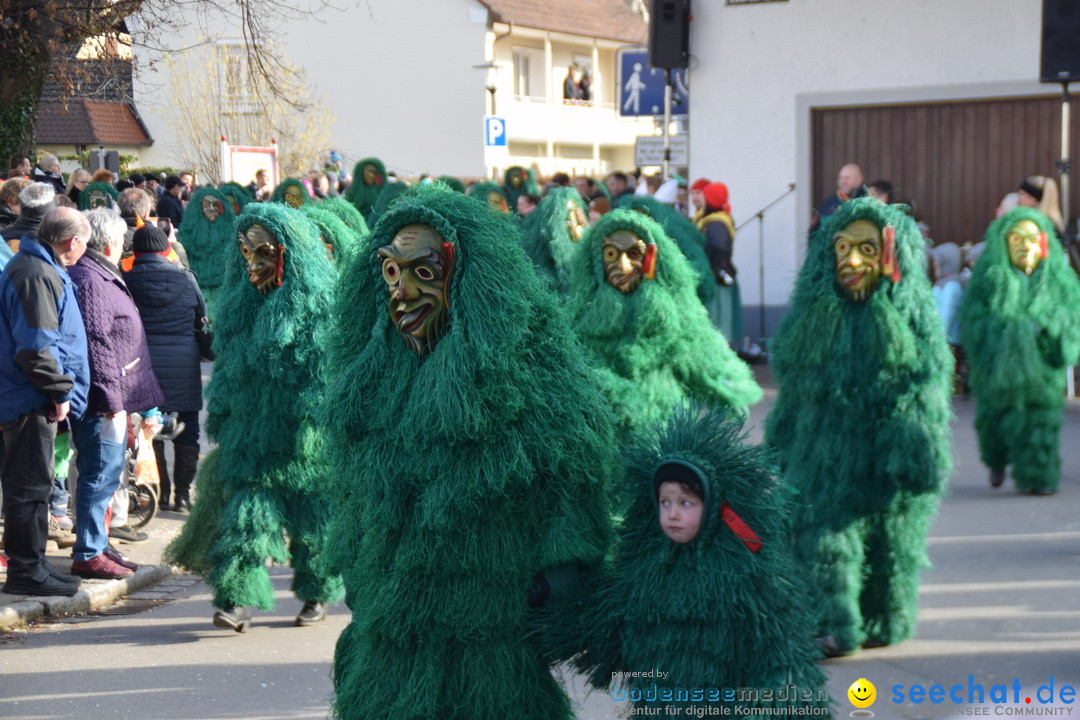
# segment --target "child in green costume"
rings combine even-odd
[[[340,217],[325,207],[326,200],[320,203],[312,203],[303,205],[300,209],[318,228],[320,239],[328,248],[331,258],[336,264],[351,256],[356,250],[360,237],[342,221]]]
[[[349,719],[569,720],[573,715],[568,698],[524,637],[529,598],[542,603],[552,584],[548,577],[596,567],[607,550],[611,535],[604,490],[614,463],[611,421],[583,355],[554,299],[542,286],[521,249],[512,218],[438,185],[411,189],[385,214],[341,276],[326,418],[339,440],[332,449],[339,479],[334,562],[342,568],[353,619],[339,639],[334,662],[334,717]]]
[[[778,450],[786,482],[800,492],[793,515],[796,558],[809,575],[817,613],[819,642],[830,655],[849,654],[858,648],[892,644],[912,636],[917,624],[919,571],[926,566],[925,537],[950,471],[949,426],[952,358],[925,271],[922,235],[903,209],[868,198],[848,201],[824,221],[811,242],[787,312],[774,340],[771,361],[781,390],[766,423],[767,442]]]
[[[990,483],[995,488],[1005,483],[1006,467],[1010,464],[1018,492],[1049,496],[1056,492],[1060,476],[1059,442],[1065,398],[1066,368],[1076,364],[1080,351],[1080,284],[1065,257],[1052,223],[1040,211],[1020,206],[995,221],[987,230],[984,250],[972,274],[961,309],[961,336],[970,368],[969,380],[976,399],[976,426],[982,460],[990,469]]]
[[[208,314],[212,318],[216,316],[216,293],[222,282],[227,262],[235,252],[236,233],[234,225],[236,217],[232,205],[219,190],[212,187],[204,187],[194,191],[183,216],[183,221],[177,231],[177,238],[186,250],[190,268],[196,276],[206,302]]]
[[[503,191],[508,202],[508,206],[515,214],[519,196],[526,193],[540,196],[541,190],[531,169],[520,166],[511,166],[504,172],[504,180]]]
[[[544,630],[545,640],[563,645],[551,652],[557,658],[571,656],[595,688],[610,691],[615,700],[630,700],[639,714],[652,707],[652,714],[695,716],[692,710],[767,708],[828,708],[825,677],[816,664],[821,654],[813,639],[814,621],[806,589],[797,572],[788,539],[788,502],[771,455],[761,447],[746,445],[741,423],[729,409],[709,413],[692,406],[679,409],[670,420],[640,437],[623,453],[630,501],[611,568],[583,591],[578,602],[550,611]],[[752,688],[758,692],[753,698],[726,695],[727,688]],[[637,677],[631,674],[658,670],[663,676]]]
[[[761,399],[762,393],[749,367],[735,355],[710,321],[695,293],[696,279],[691,265],[655,220],[633,210],[613,210],[586,231],[572,278],[572,292],[566,304],[576,333],[599,366],[605,394],[614,406],[620,432],[629,433],[668,419],[674,408],[689,399],[742,409]]]
[[[366,236],[369,231],[369,226],[358,210],[349,202],[341,197],[332,196],[325,199],[318,206],[335,214],[359,238]]]
[[[214,625],[244,632],[250,623],[252,606],[270,610],[276,602],[264,560],[290,561],[294,570],[292,591],[305,603],[295,622],[306,626],[324,619],[326,604],[341,597],[342,583],[327,563],[325,549],[331,506],[325,496],[332,471],[323,458],[324,436],[314,420],[315,407],[325,392],[320,367],[326,335],[326,300],[332,297],[337,274],[315,226],[300,212],[276,203],[251,204],[235,223],[240,238],[227,268],[218,301],[230,311],[217,318],[214,348],[217,358],[207,391],[207,433],[220,446],[199,473],[199,493],[184,531],[168,549],[169,561],[194,569],[210,569],[207,581],[214,591]]]

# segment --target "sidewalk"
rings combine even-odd
[[[0,592],[0,631],[23,626],[40,619],[51,619],[91,612],[108,606],[119,599],[156,584],[179,573],[179,569],[160,564],[163,551],[168,542],[180,532],[185,516],[165,511],[140,530],[150,535],[146,543],[135,545],[113,542],[114,546],[126,557],[140,566],[134,575],[119,580],[84,579],[77,594],[70,597],[46,597],[15,595]],[[72,563],[71,548],[52,550],[47,553],[48,560],[61,571],[68,574]],[[0,587],[6,579],[6,571],[0,568]]]

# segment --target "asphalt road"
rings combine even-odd
[[[1080,402],[1070,402],[1062,438],[1063,478],[1058,496],[1038,498],[1016,495],[1010,485],[993,490],[979,461],[972,428],[973,403],[956,399],[954,430],[956,466],[950,490],[932,529],[929,547],[934,567],[925,573],[921,594],[921,620],[917,638],[893,647],[865,651],[854,657],[824,662],[838,717],[847,717],[852,708],[845,693],[853,681],[863,677],[876,684],[879,699],[871,709],[880,718],[948,718],[979,710],[1000,717],[1028,710],[1053,710],[1057,716],[1080,716],[1075,704],[1062,703],[1063,686],[1080,687]],[[288,591],[288,568],[273,569],[280,604],[275,612],[259,613],[247,635],[213,628],[209,590],[198,578],[182,576],[141,592],[111,609],[119,614],[83,617],[0,635],[0,719],[96,718],[183,720],[325,718],[331,693],[330,668],[335,640],[349,618],[343,605],[333,609],[324,625],[297,629],[291,622],[300,605]],[[626,705],[600,693],[586,693],[579,677],[563,676],[569,691],[579,704],[578,718],[597,720],[615,719]],[[128,549],[134,559],[151,563],[182,520],[169,512],[151,524],[152,542]],[[953,684],[962,684],[963,708],[952,703],[910,702],[913,685],[929,688],[940,683],[947,694]],[[750,412],[751,437],[755,437],[775,393]],[[1009,704],[991,704],[993,685],[1008,685]],[[1053,678],[1054,703],[1040,704],[1037,692]],[[983,687],[985,703],[966,703],[970,685]],[[898,684],[905,702],[892,702]],[[1015,680],[1020,702],[1011,703]]]

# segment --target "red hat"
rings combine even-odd
[[[703,193],[706,202],[709,207],[720,210],[729,211],[729,206],[728,201],[729,195],[727,186],[719,182],[712,182],[705,186]]]
[[[700,178],[693,183],[690,188],[692,191],[696,191],[703,190],[706,186],[710,184],[710,179],[704,178]]]

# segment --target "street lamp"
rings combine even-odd
[[[490,94],[491,106],[491,115],[496,115],[496,108],[497,72],[499,68],[499,64],[493,61],[490,61],[483,64],[473,66],[474,69],[481,69],[485,70],[485,78],[486,88]]]

